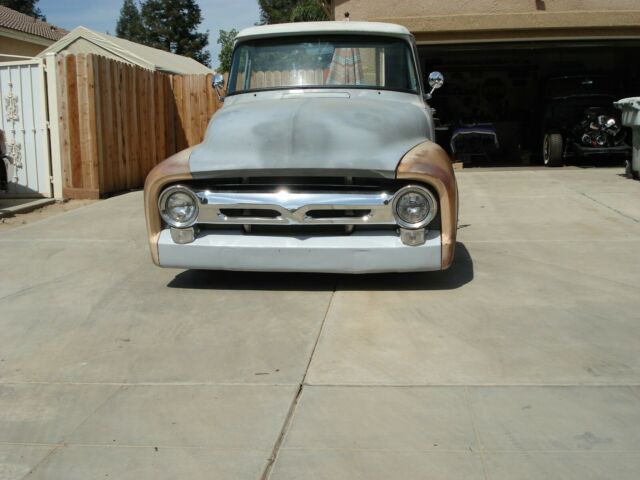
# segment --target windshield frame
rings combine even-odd
[[[232,58],[232,65],[229,73],[226,96],[231,96],[252,93],[270,91],[309,90],[346,90],[351,89],[381,91],[390,91],[417,95],[421,95],[422,89],[422,82],[420,69],[416,57],[416,53],[413,42],[401,37],[396,36],[369,34],[334,34],[329,33],[318,35],[305,34],[286,36],[279,36],[239,40],[234,47]],[[263,45],[289,43],[293,44],[311,40],[316,42],[324,39],[337,42],[357,39],[358,42],[398,42],[403,44],[407,51],[410,63],[408,67],[412,69],[415,80],[415,89],[404,89],[371,85],[295,85],[255,88],[229,91],[229,87],[234,84],[237,78],[239,62],[237,56],[241,47],[252,44]]]

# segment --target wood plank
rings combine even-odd
[[[113,81],[111,73],[111,66],[112,62],[104,57],[98,57],[101,88],[100,92],[101,106],[101,122],[102,134],[101,169],[102,183],[101,190],[107,193],[114,192],[114,146],[116,142],[114,129],[113,110]]]
[[[163,97],[164,91],[164,74],[156,74],[154,77],[154,94],[153,98],[154,106],[154,137],[156,140],[154,161],[154,165],[157,165],[163,157],[166,151],[166,121],[165,119],[167,114]]]
[[[165,129],[167,137],[165,157],[166,158],[178,151],[176,136],[177,110],[174,96],[173,95],[173,76],[167,75],[164,82],[163,86],[165,94],[164,99],[165,99],[166,117]]]
[[[65,187],[63,190],[63,197],[67,199],[94,199],[96,200],[100,198],[100,193],[98,189],[94,189],[76,188]]]
[[[132,96],[130,87],[131,77],[130,72],[131,68],[127,65],[122,65],[121,78],[120,106],[122,114],[122,129],[121,136],[123,152],[121,159],[122,178],[123,182],[119,187],[120,189],[131,188],[128,186],[133,184],[132,179],[130,165],[132,161],[132,148],[130,143],[131,121],[131,104]]]
[[[69,158],[68,167],[70,171],[68,187],[83,188],[83,171],[81,147],[80,116],[76,56],[69,56],[65,57],[66,63],[67,103],[67,118],[69,133]]]
[[[66,70],[66,61],[62,55],[57,55],[56,60],[57,92],[58,110],[58,117],[60,140],[60,150],[63,180],[63,186],[71,186],[70,143],[68,116],[68,86]]]
[[[93,58],[93,64],[95,91],[96,127],[98,175],[99,188],[102,193],[107,191],[105,183],[106,176],[104,171],[105,165],[104,156],[106,128],[104,124],[104,94],[103,90],[106,89],[105,81],[101,72],[102,62],[100,61],[103,57],[95,55]]]
[[[125,161],[125,156],[123,126],[122,99],[122,70],[123,64],[119,62],[110,62],[111,72],[111,82],[112,88],[111,107],[113,114],[112,120],[113,132],[113,157],[111,163],[112,170],[111,175],[111,186],[113,192],[124,188],[125,170],[124,171]]]
[[[79,184],[74,183],[74,187],[88,189],[96,188],[91,183],[91,174],[89,162],[90,158],[90,134],[88,126],[88,105],[89,101],[88,94],[87,69],[87,61],[85,53],[76,56],[77,89],[78,109],[78,124],[79,140],[80,162],[81,180]]]
[[[174,82],[173,87],[176,109],[176,114],[174,124],[176,135],[176,151],[180,151],[188,147],[187,134],[186,130],[187,116],[185,109],[184,92],[184,77],[180,76],[174,76]]]
[[[139,96],[140,92],[139,85],[142,83],[140,77],[138,69],[131,67],[131,81],[130,90],[133,96],[131,99],[131,129],[128,133],[131,144],[133,148],[133,162],[130,164],[131,168],[131,183],[127,184],[127,188],[135,188],[142,183],[141,165],[143,160],[142,159],[140,144],[141,140],[140,135],[140,106],[142,102]]]
[[[195,92],[197,87],[195,85],[196,81],[193,75],[190,75],[186,77],[185,87],[186,85],[186,90],[184,93],[184,97],[187,101],[186,107],[188,111],[186,111],[188,130],[187,138],[190,147],[199,142],[196,141],[198,126],[198,101]]]
[[[102,191],[100,187],[100,164],[99,153],[101,133],[98,128],[98,119],[99,115],[97,93],[98,88],[96,74],[96,66],[94,61],[95,55],[87,55],[86,60],[87,82],[87,96],[88,100],[87,111],[87,123],[89,135],[88,142],[89,151],[88,152],[87,165],[89,169],[90,187]]]
[[[207,87],[207,75],[199,75],[199,92],[198,96],[199,114],[199,131],[197,137],[197,143],[201,143],[204,137],[204,133],[206,129],[209,118],[209,105]]]
[[[131,181],[127,186],[128,189],[136,188],[140,183],[141,156],[139,147],[140,143],[139,103],[138,90],[139,81],[137,72],[135,67],[130,67],[131,82],[129,86],[131,103],[130,120],[132,128],[128,132],[129,141],[132,148],[132,160],[129,165],[131,169]]]
[[[153,82],[154,73],[150,72],[146,72],[145,85],[145,101],[146,103],[145,114],[142,118],[142,122],[145,123],[147,128],[146,133],[146,139],[143,138],[144,150],[146,159],[145,166],[142,177],[142,184],[143,184],[149,171],[152,169],[155,164],[155,153],[157,142],[155,135],[155,123],[158,121],[155,115],[154,102],[154,80]]]
[[[147,96],[148,92],[147,79],[147,72],[136,68],[134,69],[136,81],[136,85],[135,89],[136,93],[137,128],[136,143],[138,151],[137,174],[137,178],[136,182],[139,186],[144,180],[148,166],[148,153],[149,151],[148,144],[151,139],[149,135],[149,124],[151,119],[148,115],[148,111]]]
[[[144,183],[149,171],[152,169],[155,163],[157,143],[156,130],[156,125],[158,122],[155,109],[155,74],[147,71],[146,82],[146,121],[143,116],[143,122],[147,124],[147,140],[144,142],[147,160],[143,174],[142,182]]]

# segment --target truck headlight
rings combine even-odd
[[[194,193],[188,188],[181,186],[173,186],[164,191],[161,195],[159,201],[159,208],[162,219],[171,227],[183,228],[192,226],[196,221],[198,214],[198,200]]]
[[[428,189],[418,186],[407,186],[402,188],[395,194],[392,206],[394,215],[398,224],[402,227],[407,228],[421,228],[425,226],[435,218],[437,211],[437,202],[434,196]]]

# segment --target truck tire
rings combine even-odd
[[[563,139],[561,134],[557,133],[547,133],[544,135],[543,150],[543,157],[544,165],[548,167],[557,167],[562,166],[563,148]]]

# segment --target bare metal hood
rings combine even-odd
[[[249,170],[255,175],[271,175],[280,173],[284,170],[312,175],[326,174],[327,170],[340,171],[365,171],[393,178],[398,163],[404,154],[416,145],[430,138],[431,127],[428,115],[423,108],[407,100],[408,95],[383,92],[352,96],[345,93],[338,95],[281,95],[275,98],[259,99],[249,95],[241,95],[249,99],[230,98],[228,104],[214,116],[210,123],[203,143],[194,150],[190,158],[190,169],[194,176],[226,176]]]

